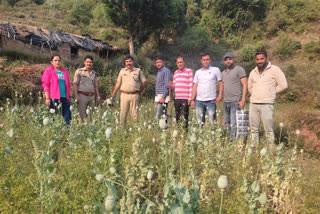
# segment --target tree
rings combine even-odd
[[[130,55],[134,55],[134,51],[135,47],[138,47],[146,41],[147,41],[152,33],[156,33],[159,34],[162,30],[174,27],[179,21],[183,15],[184,4],[182,0],[114,0],[104,0],[107,6],[107,12],[110,18],[114,24],[125,29],[129,36],[129,47]]]

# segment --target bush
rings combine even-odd
[[[38,5],[40,5],[45,4],[43,3],[47,0],[31,0],[32,2]]]
[[[291,78],[292,78],[296,75],[297,69],[295,65],[291,64],[285,69],[285,75]]]
[[[47,63],[50,61],[50,57],[41,55],[34,54],[28,53],[22,51],[11,49],[5,49],[7,50],[3,50],[0,52],[0,56],[5,56],[10,61],[19,60],[23,60],[27,61],[31,63]]]
[[[237,49],[239,48],[241,44],[240,42],[240,38],[238,36],[232,35],[228,40],[227,38],[227,42],[233,49]]]
[[[116,31],[112,29],[109,28],[105,29],[102,33],[102,38],[103,40],[112,41],[117,40],[120,36],[120,34]]]
[[[265,50],[266,48],[266,46],[264,42],[262,41],[258,41],[255,45],[255,49],[258,50]]]
[[[271,1],[270,9],[266,21],[267,24],[266,31],[270,36],[275,35],[279,31],[284,30],[284,31],[288,30],[292,32],[300,33],[304,31],[304,23],[309,22],[312,20],[316,20],[318,16],[319,12],[318,13],[319,8],[318,8],[313,0],[288,0],[286,1]]]
[[[251,71],[255,68],[256,64],[255,65],[255,60],[252,60],[248,62],[241,62],[239,65],[243,67],[246,72],[247,76],[248,77]]]
[[[294,28],[294,32],[298,34],[304,32],[305,28],[305,24],[300,24]]]
[[[92,18],[92,16],[90,12],[83,8],[79,7],[74,7],[71,12],[71,18],[70,23],[74,25],[82,23],[83,24],[89,24],[90,22],[90,18]]]
[[[80,1],[75,4],[74,5],[71,11],[70,18],[70,23],[75,25],[78,24],[84,24],[86,25],[90,23],[90,19],[94,18],[93,17],[92,12],[91,14],[92,7],[94,4],[92,2],[91,4],[89,0],[87,1]]]
[[[31,103],[35,104],[37,98],[38,92],[42,89],[40,80],[41,76],[40,72],[29,74],[31,73],[24,74],[17,72],[12,72],[6,69],[4,70],[0,70],[0,106],[5,104],[7,98],[11,100],[14,104],[21,103]],[[29,94],[32,93],[32,96]]]
[[[311,42],[306,44],[304,50],[305,48],[305,52],[312,54],[319,55],[320,53],[320,41],[316,42],[312,41]]]
[[[212,45],[213,45],[213,41],[211,40],[210,35],[204,28],[199,26],[195,26],[190,28],[186,31],[182,41],[182,44],[183,48],[189,52],[197,52],[209,50]]]
[[[103,99],[110,98],[112,94],[114,87],[116,83],[117,78],[119,70],[114,70],[116,71],[111,72],[104,76],[100,76],[99,79],[99,89],[100,95],[102,98]]]
[[[105,26],[108,21],[106,13],[107,10],[105,4],[104,4],[100,2],[100,3],[97,4],[93,10],[92,13],[94,19],[96,24],[100,27],[101,27]]]
[[[254,60],[255,58],[256,49],[255,46],[254,46],[250,44],[246,45],[241,49],[241,59],[246,62],[248,62]]]
[[[21,0],[7,0],[7,1],[11,7],[14,7],[15,4]]]
[[[301,43],[292,39],[288,37],[288,35],[284,33],[282,33],[281,35],[280,33],[278,45],[275,51],[275,54],[279,56],[279,58],[284,59],[291,56],[295,54],[296,50],[301,49]]]
[[[287,92],[279,96],[279,98],[282,102],[286,103],[290,102],[288,103],[298,102],[300,97],[300,94],[296,91],[291,89],[290,88]]]
[[[101,58],[94,56],[94,60],[93,69],[97,72],[98,76],[102,76],[105,75],[105,63]]]
[[[54,0],[46,0],[45,3],[45,5],[47,5],[51,8],[55,9],[59,9],[60,8],[60,4],[58,3]],[[64,9],[67,9],[63,7],[61,7]]]

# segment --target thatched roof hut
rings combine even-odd
[[[109,44],[101,40],[92,38],[86,34],[82,36],[65,33],[58,31],[43,29],[26,25],[15,24],[8,22],[0,21],[0,48],[5,49],[16,49],[22,51],[30,51],[34,53],[51,55],[57,53],[67,60],[75,60],[79,58],[81,59],[85,55],[94,53],[103,59],[108,60],[118,53],[124,50],[123,49]]]

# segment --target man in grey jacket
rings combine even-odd
[[[256,53],[256,66],[251,72],[249,76],[248,83],[248,90],[251,95],[250,97],[249,118],[251,133],[252,146],[254,147],[257,142],[259,142],[259,129],[260,121],[262,121],[265,133],[270,147],[273,147],[274,143],[273,118],[274,120],[274,105],[276,97],[276,94],[282,92],[287,89],[288,85],[284,74],[279,67],[271,64],[268,60],[266,51],[261,50]]]

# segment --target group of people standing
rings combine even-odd
[[[195,108],[197,121],[201,127],[205,122],[207,112],[210,125],[216,120],[216,106],[223,98],[223,109],[225,126],[231,138],[236,137],[237,128],[236,123],[236,111],[244,108],[248,90],[250,94],[249,121],[253,145],[258,142],[260,121],[262,122],[269,144],[273,146],[274,138],[273,126],[274,112],[274,106],[276,94],[284,91],[288,86],[285,76],[280,68],[270,63],[266,51],[260,49],[255,56],[256,66],[250,73],[248,79],[244,69],[234,63],[235,56],[230,51],[224,55],[225,69],[222,73],[218,67],[211,66],[211,56],[207,54],[200,55],[202,67],[193,75],[193,71],[185,66],[185,59],[180,55],[176,60],[177,69],[172,76],[171,72],[165,65],[165,60],[161,57],[155,58],[155,65],[158,71],[156,80],[155,95],[155,103],[157,108],[156,119],[163,117],[167,119],[167,109],[171,96],[171,89],[175,92],[174,102],[176,121],[180,121],[181,115],[184,119],[184,127],[188,128],[189,107]],[[125,124],[129,110],[133,119],[137,118],[139,99],[141,94],[146,86],[147,81],[141,70],[134,66],[134,59],[128,55],[125,59],[125,68],[121,69],[118,75],[117,82],[112,93],[112,100],[114,100],[117,92],[121,90],[120,101],[120,124]],[[51,66],[46,69],[42,77],[42,82],[46,98],[45,105],[56,110],[60,105],[67,125],[70,123],[71,117],[69,100],[71,88],[67,71],[60,66],[61,57],[56,55],[51,58]],[[77,101],[81,120],[91,113],[94,107],[94,98],[98,104],[100,99],[96,72],[92,70],[93,60],[92,56],[86,56],[84,60],[85,67],[79,69],[75,72],[73,84],[74,96]]]
[[[224,101],[223,105],[224,113],[225,125],[229,132],[231,137],[235,137],[236,133],[236,117],[235,119],[236,110],[245,108],[244,107],[247,91],[247,81],[246,74],[243,68],[234,64],[234,55],[231,53],[225,53],[224,58],[226,68],[222,73],[218,67],[211,66],[211,56],[208,54],[201,55],[201,60],[202,68],[196,71],[194,77],[192,70],[186,67],[184,58],[180,56],[176,59],[177,69],[173,75],[173,82],[168,78],[164,79],[163,76],[164,71],[168,72],[167,76],[171,76],[170,72],[164,65],[164,61],[161,57],[156,59],[156,65],[163,65],[162,66],[157,66],[158,72],[156,86],[156,97],[161,97],[166,98],[158,101],[156,100],[158,106],[157,119],[159,119],[159,115],[162,111],[166,114],[159,106],[165,107],[169,99],[167,97],[168,93],[171,89],[175,89],[175,101],[174,101],[176,116],[176,120],[180,121],[180,115],[184,115],[185,123],[184,127],[188,127],[188,118],[189,106],[196,109],[196,117],[199,124],[201,127],[205,123],[206,113],[208,113],[208,120],[211,125],[216,119],[216,105],[221,101],[223,96]],[[217,84],[220,92],[217,95]],[[165,88],[167,90],[158,90],[161,88]]]
[[[61,67],[61,57],[58,55],[52,55],[50,62],[51,64],[44,72],[41,79],[43,88],[45,95],[45,103],[50,109],[54,109],[56,113],[61,110],[63,116],[67,125],[69,125],[71,118],[70,103],[71,87],[69,75],[65,69]],[[89,55],[84,58],[84,65],[85,67],[77,69],[74,76],[73,86],[74,90],[74,98],[78,105],[79,114],[82,121],[88,114],[92,114],[94,108],[95,98],[97,103],[99,104],[101,99],[98,88],[98,83],[96,71],[92,70],[93,62],[93,57]]]

